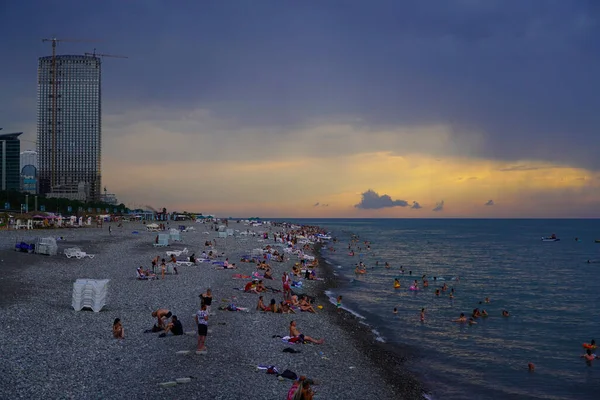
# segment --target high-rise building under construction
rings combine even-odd
[[[98,200],[101,194],[101,58],[89,55],[58,55],[39,58],[38,75],[37,145],[39,168],[39,192],[50,197],[61,197],[79,200]]]

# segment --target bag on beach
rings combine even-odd
[[[289,379],[293,380],[297,380],[298,378],[297,374],[287,369],[286,368],[279,376]]]

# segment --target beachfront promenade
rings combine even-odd
[[[241,256],[273,242],[250,235],[222,238],[207,224],[191,224],[197,230],[181,234],[183,241],[164,248],[153,247],[156,233],[147,232],[141,223],[124,223],[122,228],[113,227],[110,235],[107,224],[103,229],[85,228],[27,233],[26,235],[62,235],[65,240],[59,242],[59,255],[52,256],[13,252],[15,242],[24,235],[19,231],[0,231],[0,310],[1,328],[0,398],[74,398],[134,398],[285,399],[292,382],[257,369],[257,365],[274,365],[281,372],[286,369],[317,380],[315,399],[382,399],[417,398],[419,390],[412,380],[399,377],[394,386],[384,370],[392,370],[397,366],[384,364],[370,353],[368,341],[357,339],[355,334],[366,336],[366,330],[338,321],[344,319],[322,295],[323,281],[304,281],[303,289],[294,292],[318,295],[315,304],[325,307],[316,313],[276,314],[256,311],[258,295],[239,291],[250,279],[233,279],[233,274],[251,275],[256,269],[255,263],[240,263]],[[167,258],[165,251],[187,248],[199,258],[208,240],[218,243],[212,250],[221,253],[237,264],[238,270],[223,270],[210,263],[178,267],[179,275],[167,275],[164,279],[145,281],[136,279],[136,267],[150,268],[153,257]],[[156,321],[150,316],[153,309],[166,308],[179,317],[185,332],[196,332],[193,316],[199,308],[199,296],[208,288],[212,288],[213,300],[206,343],[208,354],[196,355],[196,334],[160,338],[157,333],[144,333]],[[99,313],[73,310],[71,306],[73,283],[77,278],[110,279],[107,306]],[[295,320],[300,331],[315,338],[325,338],[325,344],[289,345],[273,335],[287,336],[291,319]],[[275,280],[264,283],[280,290],[282,272],[289,271],[298,258],[288,254],[285,263],[270,262]],[[67,259],[62,251],[75,245],[95,258]],[[125,331],[125,340],[113,339],[111,329],[114,318],[121,318]],[[236,230],[278,231],[267,226],[252,227],[230,221],[229,228]],[[163,388],[159,383],[191,376],[189,383]],[[230,304],[251,309],[249,313],[218,310],[219,306]],[[278,303],[284,299],[282,293],[264,293],[265,304],[274,298]],[[292,347],[301,353],[282,352],[285,347]],[[190,354],[182,355],[176,352],[190,350]],[[316,275],[325,276],[320,267]]]

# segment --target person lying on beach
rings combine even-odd
[[[289,341],[293,343],[297,342],[304,343],[309,342],[317,344],[321,344],[324,343],[324,339],[320,339],[318,340],[311,337],[303,334],[297,329],[296,322],[292,320],[290,323],[289,335],[291,338]]]
[[[226,266],[224,265],[215,267],[215,269],[237,269],[237,267],[235,263],[231,263]]]
[[[113,337],[117,339],[124,339],[124,329],[121,322],[119,318],[115,318],[112,329]]]
[[[148,270],[143,270],[142,267],[138,267],[137,270],[139,277],[139,279],[153,279],[157,277]]]
[[[174,314],[171,318],[171,322],[165,326],[165,328],[164,332],[159,335],[159,337],[164,337],[170,332],[175,336],[183,335],[183,328],[181,323],[178,319]]]
[[[267,310],[267,306],[265,306],[263,300],[263,295],[259,296],[258,302],[256,308],[256,310],[261,311],[265,311]]]
[[[306,296],[302,296],[299,303],[299,307],[301,311],[307,312],[316,313],[316,312],[310,302],[307,298]]]
[[[169,310],[165,309],[159,309],[153,312],[152,313],[152,317],[153,317],[157,319],[157,323],[153,326],[153,331],[164,330],[166,326],[165,320],[171,317],[173,315],[172,314]]]
[[[459,318],[453,321],[454,322],[463,323],[467,322],[467,319],[465,315],[463,314],[465,313],[461,313]]]

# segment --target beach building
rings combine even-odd
[[[38,71],[38,89],[37,148],[39,165],[38,178],[38,189],[40,194],[80,200],[99,200],[101,195],[101,61],[99,57],[84,55],[59,55],[39,58]]]
[[[37,193],[38,161],[37,152],[32,150],[26,150],[20,153],[20,168],[21,190],[22,192],[34,194]]]
[[[18,133],[14,133],[0,134],[0,190],[4,191],[9,190],[20,191],[20,142],[19,137],[23,132]]]

